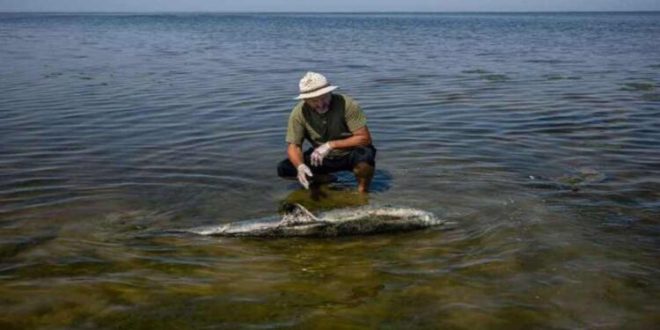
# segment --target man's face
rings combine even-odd
[[[305,103],[319,113],[322,114],[328,111],[329,109],[331,97],[329,92],[326,94],[317,97],[306,99],[305,98]]]

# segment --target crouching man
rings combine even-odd
[[[278,164],[278,173],[279,177],[297,177],[298,181],[308,190],[309,182],[339,171],[352,171],[356,177],[359,192],[367,192],[374,174],[376,150],[372,144],[372,139],[366,124],[366,117],[358,104],[348,96],[331,92],[338,87],[331,85],[325,77],[319,73],[309,72],[299,82],[300,94],[296,99],[300,100],[293,109],[289,118],[286,137],[288,158]],[[313,147],[303,153],[302,146],[304,140],[308,140]]]

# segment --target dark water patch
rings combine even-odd
[[[470,101],[472,99],[471,96],[466,93],[462,92],[454,92],[438,91],[428,93],[430,99],[439,101],[446,104],[458,103],[462,103]]]
[[[635,217],[616,215],[617,216],[612,216],[608,218],[603,219],[603,223],[600,224],[601,229],[605,231],[615,231],[626,230],[632,228],[639,220]]]
[[[542,76],[548,80],[563,80],[567,78],[561,75],[555,74],[550,74]]]
[[[374,86],[380,86],[385,85],[389,87],[396,86],[420,86],[426,84],[418,78],[410,77],[381,77],[373,79]]]
[[[479,75],[485,74],[489,74],[490,72],[486,70],[482,69],[471,69],[469,70],[465,70],[461,71],[462,73],[469,74],[481,74]]]
[[[13,177],[5,181],[0,187],[2,187],[1,193],[8,189],[21,189],[38,188],[42,188],[45,186],[54,186],[61,185],[67,181],[66,179],[60,177],[54,176],[50,177],[46,176],[34,176],[32,177]]]
[[[564,93],[561,97],[562,99],[571,101],[590,102],[608,102],[599,99],[593,95],[584,93],[571,92],[569,93]]]
[[[239,70],[241,73],[252,74],[299,74],[303,71],[299,68],[244,68]]]
[[[46,78],[56,78],[61,76],[65,73],[61,72],[53,72],[51,73],[43,74],[43,77]]]
[[[631,83],[625,83],[621,89],[619,90],[628,91],[651,91],[655,89],[655,84],[648,82],[633,82]]]
[[[177,276],[186,276],[186,274],[191,274],[205,270],[212,270],[213,259],[193,258],[183,258],[169,257],[165,256],[161,257],[156,256],[152,257],[143,257],[138,260],[141,266],[152,271],[162,274]],[[175,251],[173,248],[169,252]]]
[[[168,70],[161,75],[166,78],[169,77],[176,77],[181,76],[188,75],[191,73],[187,71],[177,70]],[[160,82],[164,82],[162,81],[157,81]]]
[[[578,169],[575,173],[567,174],[561,176],[555,179],[557,183],[558,183],[568,188],[572,191],[577,191],[581,190],[583,186],[595,183],[603,182],[608,177],[603,173],[595,169],[589,168],[584,168],[582,169]]]
[[[546,74],[542,76],[542,77],[549,81],[568,80],[578,80],[583,79],[579,76],[567,76],[559,74]]]
[[[342,67],[344,67],[350,69],[368,69],[373,68],[369,65],[361,64],[347,64]]]
[[[62,277],[82,277],[100,275],[115,271],[120,271],[123,269],[116,264],[93,257],[83,257],[81,256],[69,261],[57,262],[48,262],[41,264],[27,264],[21,267],[2,272],[3,275],[10,275],[16,278],[29,279],[44,279]]]
[[[434,73],[419,73],[421,74],[416,74],[416,78],[421,79],[437,79],[443,77],[442,75]]]
[[[543,178],[542,176],[531,175],[527,177],[530,179],[524,185],[530,189],[549,190],[558,190],[563,189],[561,185],[556,182],[552,180],[547,178]]]
[[[184,293],[174,296],[160,296],[160,301],[149,299],[148,303],[134,308],[118,310],[96,318],[94,324],[100,327],[143,328],[168,328],[205,327],[211,324],[215,327],[224,328],[231,328],[247,326],[257,328],[280,328],[295,327],[305,317],[299,314],[308,311],[313,300],[306,303],[288,303],[282,308],[275,310],[262,307],[265,303],[276,298],[271,296],[260,298],[249,296],[238,296],[197,298],[200,295],[206,295],[201,292],[196,294]],[[299,296],[299,294],[288,290],[280,294],[285,298],[289,296]],[[298,310],[298,316],[294,316],[294,310]],[[206,291],[211,294],[215,291],[211,289]],[[213,313],[218,310],[223,310],[223,313]],[[332,304],[329,300],[325,304]]]
[[[647,93],[642,95],[642,99],[646,101],[656,102],[660,101],[660,93]]]
[[[41,187],[23,188],[13,188],[4,190],[0,196],[0,200],[5,201],[4,205],[0,206],[0,211],[3,211],[9,208],[18,206],[14,203],[29,205],[31,201],[33,203],[38,201],[43,202],[48,202],[69,198],[76,194],[68,190],[74,186],[69,184],[67,185],[53,185]]]
[[[528,63],[543,64],[558,64],[566,62],[561,60],[555,59],[532,59],[530,60],[526,60],[524,61]]]
[[[18,255],[22,252],[27,251],[33,248],[49,242],[58,237],[54,234],[45,234],[45,235],[26,237],[13,237],[9,239],[0,240],[0,259],[7,261],[9,259],[14,257]]]
[[[55,191],[51,193],[39,193],[34,196],[27,198],[22,194],[17,197],[10,198],[11,202],[0,206],[0,217],[8,218],[9,219],[22,214],[41,211],[48,209],[56,209],[87,200],[94,200],[96,197],[83,196],[77,191]]]
[[[502,53],[494,52],[479,52],[474,55],[476,56],[483,57],[500,56],[501,54]]]
[[[481,75],[481,79],[491,82],[504,82],[510,80],[509,76],[502,74],[488,74],[484,75]]]

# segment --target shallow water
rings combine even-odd
[[[148,15],[0,14],[0,326],[4,328],[328,328],[479,327],[526,328],[653,328],[660,324],[660,239],[660,59],[660,15],[656,13],[584,14],[408,14]],[[293,183],[276,178],[275,164],[284,157],[284,129],[298,80],[307,69],[321,71],[363,105],[378,151],[378,172],[370,196],[357,196],[350,174],[313,196]],[[458,224],[455,229],[362,237],[266,240],[213,238],[173,234],[167,230],[270,216],[285,202],[299,202],[315,210],[370,204],[421,208]]]

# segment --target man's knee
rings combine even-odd
[[[373,176],[374,172],[374,166],[371,165],[365,162],[361,162],[357,164],[356,165],[353,169],[354,174],[359,177],[367,178]]]
[[[294,168],[292,163],[287,159],[285,159],[278,164],[277,168],[277,172],[279,177],[288,178],[297,176],[297,170]]]
[[[372,145],[364,147],[359,147],[353,150],[353,163],[356,167],[360,163],[365,163],[371,166],[371,167],[375,167],[376,150]]]

